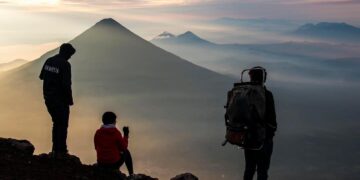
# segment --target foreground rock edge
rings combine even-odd
[[[118,171],[117,172],[104,169],[101,169],[95,165],[86,165],[81,163],[80,159],[76,156],[72,155],[61,157],[54,157],[48,154],[33,155],[35,148],[31,142],[27,140],[18,140],[10,138],[0,138],[0,179],[6,180],[15,179],[40,180],[44,179],[61,180],[59,179],[78,180],[122,180],[157,180],[159,179],[143,174],[139,174],[129,177]],[[171,180],[198,180],[198,178],[190,173],[184,173],[171,178]]]

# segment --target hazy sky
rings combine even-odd
[[[207,31],[216,33],[227,32],[226,27],[212,26],[202,22],[223,17],[246,18],[260,18],[297,20],[313,22],[323,21],[346,22],[360,26],[360,0],[354,0],[105,0],[0,0],[0,63],[19,58],[31,60],[36,58],[47,50],[56,47],[59,43],[68,41],[102,18],[112,17],[136,33],[148,40],[166,30],[176,34],[189,30],[193,31],[211,40],[222,40],[220,34],[216,39],[202,32]]]

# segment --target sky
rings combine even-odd
[[[225,27],[210,25],[203,22],[225,17],[245,19],[252,18],[282,19],[305,22],[317,22],[321,21],[340,22],[346,22],[360,27],[360,0],[354,0],[105,0],[0,0],[0,22],[1,26],[0,33],[0,63],[20,59],[34,60],[45,52],[54,48],[63,42],[67,42],[103,18],[112,17],[131,30],[145,39],[149,40],[164,31],[168,31],[177,34],[190,30],[199,34],[210,40],[225,42],[229,42],[229,39],[236,43],[236,32],[228,33],[227,40],[224,35],[215,35],[230,31]],[[208,35],[204,32],[213,32]],[[234,34],[234,38],[228,37]]]

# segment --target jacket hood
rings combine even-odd
[[[114,126],[103,126],[97,131],[101,131],[102,133],[109,134],[113,134],[119,132],[119,130]]]

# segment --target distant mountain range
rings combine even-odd
[[[188,32],[177,36],[172,34],[168,32],[165,32],[152,39],[151,42],[169,51],[182,56],[186,59],[194,59],[187,56],[193,54],[187,51],[197,50],[195,49],[198,48],[203,50],[214,51],[218,51],[235,52],[242,51],[249,52],[264,53],[282,56],[298,56],[318,58],[330,59],[354,57],[360,57],[359,46],[355,45],[351,45],[327,43],[304,41],[293,41],[277,43],[259,44],[220,44],[212,42],[198,36],[190,31],[186,31]]]
[[[315,24],[309,23],[304,25],[300,27],[296,30],[291,33],[293,35],[304,37],[320,39],[331,40],[360,43],[360,28],[344,23],[338,23],[322,22],[320,23]]]
[[[3,71],[7,71],[14,68],[18,67],[28,62],[27,60],[21,59],[17,59],[6,63],[0,63],[0,72]]]
[[[213,45],[213,43],[201,38],[192,32],[190,31],[188,31],[182,34],[178,35],[174,35],[170,33],[165,31],[156,37],[151,40],[151,42],[156,43],[161,43],[178,44],[197,45]]]
[[[217,25],[230,27],[235,29],[240,28],[239,30],[244,29],[260,33],[259,35],[263,35],[267,33],[273,34],[279,36],[284,35],[288,35],[295,36],[312,40],[323,40],[348,43],[360,43],[360,28],[346,23],[327,22],[311,23],[307,23],[303,21],[295,21],[283,19],[276,19],[258,18],[250,19],[252,18],[244,19],[224,17],[222,18],[210,21],[210,23]]]
[[[223,22],[224,25],[235,25],[239,23],[245,25],[254,24],[260,25],[265,27],[269,26],[270,27],[275,24],[280,25],[287,26],[288,28],[282,31],[278,31],[277,36],[281,34],[286,36],[289,41],[299,41],[299,38],[303,38],[303,41],[314,41],[318,40],[335,43],[351,43],[360,44],[360,28],[344,23],[337,23],[323,22],[315,24],[310,23],[300,26],[296,26],[287,21],[283,20],[254,19],[243,19],[223,18],[216,21],[217,22]],[[156,43],[176,44],[199,45],[213,46],[217,44],[212,42],[200,37],[194,33],[190,31],[184,33],[179,35],[175,35],[166,31],[151,40],[151,42]]]

